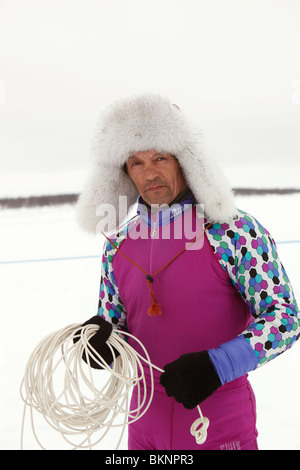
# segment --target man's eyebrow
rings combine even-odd
[[[164,156],[171,155],[173,158],[173,155],[172,155],[167,152],[156,152],[155,154],[151,156],[151,160],[152,159],[158,156]],[[134,159],[140,159],[140,157],[136,155],[132,155],[128,158],[127,162],[129,162]]]
[[[151,157],[153,158],[157,156],[163,156],[168,155],[168,153],[162,152],[158,152],[156,153]]]
[[[130,161],[135,159],[139,159],[139,157],[135,155],[131,155],[128,159],[127,162],[131,162]]]

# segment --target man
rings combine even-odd
[[[115,208],[105,221],[116,226],[121,196],[127,196],[129,207],[138,201],[136,214],[109,236],[104,247],[98,316],[86,322],[98,322],[107,339],[112,328],[127,330],[144,344],[153,363],[166,372],[155,374],[155,392],[151,407],[143,417],[129,426],[128,449],[182,449],[232,449],[257,450],[255,398],[247,378],[247,373],[263,365],[292,346],[299,337],[298,307],[288,277],[278,257],[274,240],[266,229],[251,216],[235,208],[233,194],[220,170],[202,148],[200,137],[179,109],[165,98],[149,94],[121,101],[111,107],[101,120],[95,142],[93,173],[79,200],[79,216],[82,226],[93,231],[101,230],[101,206],[110,204]],[[197,404],[210,421],[207,441],[200,447],[190,432],[190,426],[198,416]],[[110,364],[113,358],[100,335],[95,333],[93,345]],[[138,397],[134,391],[130,407],[136,408]]]

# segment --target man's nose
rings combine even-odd
[[[145,167],[145,174],[144,172],[145,178],[146,180],[150,180],[150,181],[154,179],[158,176],[159,176],[159,173],[155,167],[155,165],[151,164],[147,164]]]

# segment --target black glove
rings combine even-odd
[[[174,397],[177,402],[182,403],[185,408],[190,409],[194,408],[208,397],[222,385],[218,375],[210,359],[207,351],[195,353],[185,354],[163,368],[165,372],[160,375],[160,383],[166,390],[166,394],[170,397]]]
[[[100,326],[99,330],[90,338],[89,343],[98,353],[109,366],[112,363],[114,358],[112,353],[109,347],[106,343],[110,336],[112,331],[112,325],[98,315],[95,315],[89,320],[82,324],[82,326],[91,325],[95,324]],[[99,369],[104,369],[96,362],[90,354],[89,356],[89,362],[92,368]],[[84,350],[82,358],[87,364],[88,362],[85,352]],[[114,347],[115,357],[119,355],[118,351]],[[79,339],[79,337],[74,337],[73,341],[76,343]],[[91,349],[91,354],[94,354],[92,350]]]

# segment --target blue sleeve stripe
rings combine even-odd
[[[222,344],[217,348],[208,349],[209,356],[219,376],[222,385],[232,381],[246,374],[252,370],[256,369],[258,362],[257,356],[256,355],[249,343],[243,336],[239,336],[230,341]]]

